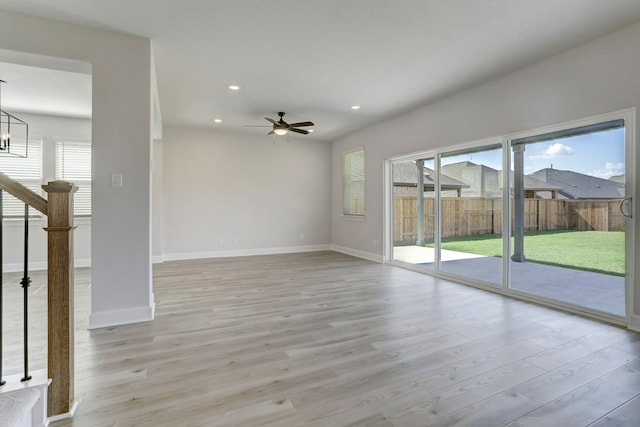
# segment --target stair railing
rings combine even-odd
[[[73,223],[73,193],[78,190],[73,184],[63,181],[53,181],[41,187],[48,193],[49,198],[45,199],[4,174],[0,173],[0,192],[5,191],[25,203],[25,267],[22,282],[25,294],[25,371],[23,380],[28,379],[27,326],[27,289],[30,281],[27,268],[28,212],[30,206],[47,217],[47,232],[48,346],[48,376],[51,381],[48,390],[47,412],[49,416],[58,416],[72,413],[74,402],[74,342],[73,333],[74,327],[73,310],[74,257],[73,246],[73,234],[75,227]],[[2,297],[0,288],[0,338],[2,333]],[[0,382],[2,382],[2,348],[0,342]],[[0,275],[2,270],[0,257]]]

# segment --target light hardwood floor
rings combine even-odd
[[[154,289],[157,306],[154,322],[86,331],[89,308],[88,269],[78,269],[76,285],[76,394],[80,404],[74,419],[52,423],[52,427],[83,426],[481,426],[638,426],[640,410],[640,336],[620,328],[398,268],[378,264],[332,252],[173,262],[154,266]],[[34,369],[44,365],[45,332],[38,331],[44,318],[42,278],[35,276],[32,291]],[[8,370],[20,370],[19,339],[7,336]],[[10,328],[20,328],[18,319],[8,315]],[[9,298],[19,298],[16,291],[8,291]]]

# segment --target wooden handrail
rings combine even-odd
[[[4,174],[0,172],[0,189],[12,195],[26,204],[32,207],[46,216],[48,215],[48,207],[47,200],[37,194],[28,188]]]
[[[41,188],[48,193],[48,200],[35,193],[23,185],[0,172],[0,190],[5,191],[40,212],[47,217],[47,237],[48,323],[48,376],[52,381],[48,391],[47,410],[49,416],[73,413],[73,376],[74,367],[73,348],[73,229],[73,195],[79,188],[66,181],[52,181]]]
[[[40,196],[28,188],[0,172],[0,189],[8,193],[47,216],[48,249],[47,254],[48,289],[48,376],[52,381],[48,389],[47,411],[49,416],[59,415],[63,416],[72,414],[74,409],[74,320],[73,316],[74,310],[73,300],[74,268],[73,233],[74,229],[73,196],[77,189],[73,184],[63,181],[53,181],[41,187],[48,193],[48,200]]]

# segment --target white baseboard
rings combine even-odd
[[[155,303],[151,303],[151,305],[147,306],[113,310],[94,312],[90,314],[89,321],[89,325],[88,329],[96,329],[114,326],[152,321],[154,319]]]
[[[240,257],[249,256],[266,255],[292,253],[310,252],[327,250],[331,250],[331,245],[311,245],[301,246],[281,247],[246,249],[203,252],[173,253],[163,255],[163,261],[172,261],[198,259],[215,258]]]
[[[3,271],[7,273],[16,272],[22,272],[25,266],[21,263],[10,263],[3,265]],[[47,270],[47,264],[46,260],[41,262],[30,262],[28,265],[29,271],[40,271]],[[74,267],[91,267],[91,259],[89,258],[87,259],[76,259],[74,262]]]
[[[84,259],[76,259],[74,262],[74,267],[79,268],[87,267],[91,267],[91,258],[88,258]]]
[[[65,419],[72,418],[75,413],[76,410],[78,405],[78,401],[74,400],[69,411],[69,412],[62,414],[55,415],[47,418],[46,425],[48,425],[53,422]]]
[[[331,245],[331,250],[353,256],[365,259],[371,261],[379,263],[384,263],[384,257],[381,255],[363,251],[345,247],[336,245]]]
[[[155,264],[163,263],[164,261],[164,256],[162,255],[155,255],[157,256],[152,256],[152,263]]]

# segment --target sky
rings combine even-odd
[[[529,174],[538,170],[551,167],[561,170],[569,170],[601,178],[607,179],[615,175],[624,174],[625,155],[624,150],[624,128],[610,130],[536,143],[527,144],[525,148],[524,161],[525,173]],[[448,157],[443,157],[443,164],[452,163],[467,160],[479,164],[483,164],[498,170],[502,170],[501,150],[494,150],[464,154]]]

